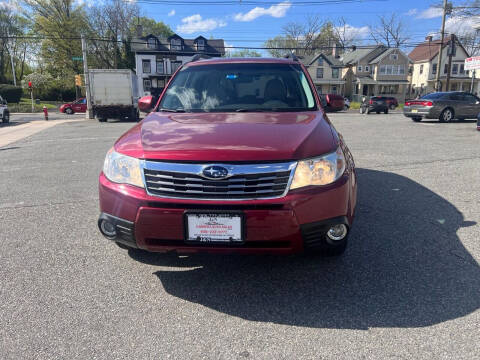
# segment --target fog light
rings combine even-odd
[[[111,238],[115,238],[117,234],[115,225],[105,220],[102,220],[100,224],[100,227],[103,234],[107,237]]]
[[[348,230],[345,224],[338,224],[333,226],[328,230],[327,235],[330,240],[337,241],[343,240],[347,234]]]

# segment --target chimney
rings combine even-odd
[[[136,26],[136,34],[138,38],[142,37],[143,33],[143,26],[139,24],[137,25]]]
[[[332,50],[332,56],[335,58],[337,58],[338,54],[337,53],[337,44],[338,43],[334,42]]]
[[[433,38],[432,35],[429,35],[425,37],[425,40],[429,42],[431,42]]]

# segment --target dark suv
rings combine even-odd
[[[375,113],[379,114],[383,112],[388,115],[389,107],[386,97],[374,96],[367,100],[361,104],[360,109],[360,113],[365,114],[363,113],[369,114],[372,112],[377,112]]]
[[[299,252],[339,255],[345,250],[355,211],[357,184],[353,158],[342,137],[322,111],[314,85],[304,66],[294,59],[217,59],[188,62],[176,73],[151,113],[142,121],[118,139],[107,155],[99,181],[100,216],[98,225],[102,234],[122,247],[137,248],[161,252],[171,251],[184,252],[194,251],[285,254]]]

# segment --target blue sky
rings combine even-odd
[[[265,40],[281,33],[282,26],[291,21],[303,21],[310,14],[318,14],[322,19],[334,21],[343,16],[351,27],[352,33],[364,44],[373,43],[368,28],[376,23],[379,16],[394,13],[400,15],[412,42],[422,41],[428,33],[439,31],[441,24],[441,11],[434,6],[442,1],[436,0],[366,0],[362,2],[343,3],[307,6],[295,3],[302,0],[266,1],[255,0],[255,4],[242,4],[240,0],[237,5],[190,5],[142,3],[142,0],[137,0],[143,14],[169,24],[174,31],[186,38],[193,38],[200,34],[207,37],[223,38],[228,45],[236,46],[261,47]],[[447,23],[447,30],[457,31],[469,31],[470,23],[464,19],[452,18]],[[459,5],[461,1],[453,1],[453,5]]]

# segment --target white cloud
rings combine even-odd
[[[480,16],[470,16],[466,17],[460,16],[453,16],[446,19],[445,25],[445,31],[448,33],[455,34],[459,36],[470,35],[474,34],[476,32],[476,28],[480,25]]]
[[[5,1],[4,2],[0,2],[0,9],[5,10],[15,11],[19,10],[19,8],[15,1]]]
[[[406,11],[405,15],[410,16],[416,15],[418,12],[419,11],[415,8],[412,9],[410,9],[407,13]]]
[[[370,29],[369,26],[355,27],[351,25],[347,24],[346,25],[338,28],[336,29],[344,36],[342,36],[346,41],[357,42],[361,42],[361,39],[366,36],[370,33]]]
[[[430,19],[438,17],[441,17],[443,13],[443,11],[441,7],[429,7],[429,8],[423,11],[416,16],[417,19]]]
[[[176,29],[177,32],[187,34],[192,34],[192,33],[209,31],[213,30],[217,28],[226,26],[227,24],[226,22],[220,19],[208,18],[210,19],[203,19],[201,15],[196,14],[191,16],[186,17],[181,20],[182,24],[178,25]]]
[[[253,8],[253,9],[246,13],[239,13],[234,16],[234,20],[237,21],[247,22],[252,21],[259,17],[264,16],[271,16],[276,18],[280,18],[285,16],[292,4],[289,0],[287,0],[271,6],[269,8],[257,7]]]
[[[174,16],[176,13],[175,9],[172,9],[168,14],[169,17]]]

